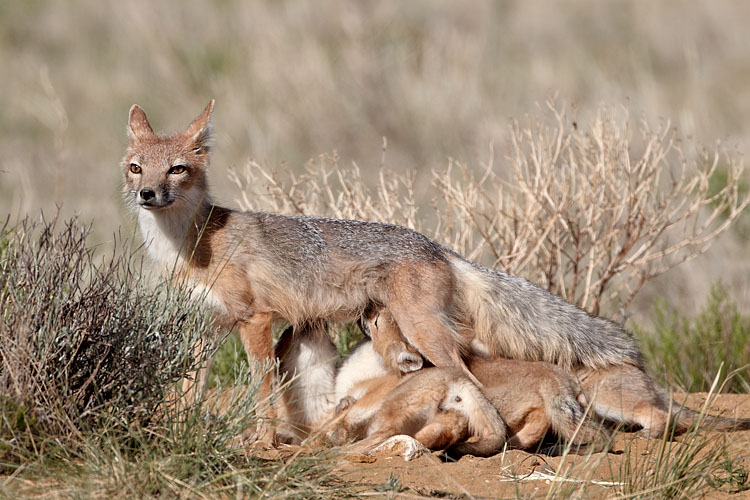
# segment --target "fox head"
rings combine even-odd
[[[211,100],[203,111],[187,128],[184,132],[168,137],[159,136],[154,133],[142,108],[136,104],[132,106],[129,113],[128,128],[129,145],[121,164],[125,180],[126,198],[131,201],[138,207],[152,211],[160,211],[172,208],[184,208],[196,205],[207,196],[206,170],[208,165],[212,134],[212,112],[215,100]]]

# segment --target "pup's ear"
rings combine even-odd
[[[215,101],[212,99],[201,113],[190,125],[183,134],[194,144],[194,149],[207,152],[210,148],[210,143],[212,139],[213,132],[212,119],[212,114]]]
[[[149,138],[154,137],[154,133],[148,121],[144,110],[136,104],[134,104],[130,109],[127,133],[131,143],[134,143]]]

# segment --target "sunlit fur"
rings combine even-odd
[[[586,425],[578,428],[583,416],[582,407],[590,406],[596,416],[615,424],[640,427],[641,434],[648,436],[662,436],[669,426],[677,435],[698,422],[717,430],[742,430],[750,428],[750,419],[726,418],[700,414],[673,401],[664,389],[642,368],[625,363],[602,368],[577,367],[572,373],[550,363],[508,359],[498,356],[489,356],[483,347],[467,356],[468,367],[493,403],[498,409],[513,435],[509,441],[512,445],[525,447],[539,439],[550,428],[570,442],[601,442],[596,429]],[[398,365],[396,357],[407,349],[399,328],[387,309],[372,308],[363,322],[373,340],[369,350],[376,353],[382,367],[391,366],[390,372],[409,372],[413,361],[405,367]],[[368,361],[364,355],[359,355],[358,363],[366,367]],[[343,380],[337,380],[337,384],[344,384]]]
[[[383,376],[385,363],[368,340],[355,351],[356,356],[347,358],[337,376],[337,386],[350,388],[343,396],[344,405],[338,404],[345,412],[327,430],[336,443],[348,440],[367,440],[359,448],[373,447],[389,437],[400,434],[411,435],[428,447],[435,449],[438,444],[461,454],[488,455],[498,452],[506,442],[510,447],[529,448],[537,445],[550,430],[570,443],[602,448],[609,437],[598,425],[586,418],[587,402],[581,386],[570,373],[550,363],[503,359],[485,360],[475,357],[469,358],[469,367],[482,384],[481,390],[458,369],[428,368],[399,377],[391,373]],[[371,315],[369,328],[374,338],[380,334],[392,335],[388,321],[375,322]],[[373,366],[381,367],[369,377],[355,368]],[[441,435],[456,438],[450,443],[436,437],[436,429],[441,429]],[[465,418],[452,418],[448,412],[456,412]],[[503,423],[501,428],[497,422],[498,413]]]
[[[122,161],[126,196],[137,217],[148,251],[165,275],[173,279],[186,280],[197,286],[196,294],[215,306],[218,321],[238,328],[245,349],[253,359],[267,359],[273,355],[271,325],[280,319],[294,326],[358,320],[372,304],[387,307],[410,345],[436,366],[462,366],[467,377],[473,378],[462,359],[472,343],[483,346],[492,354],[521,359],[544,360],[566,366],[603,367],[625,363],[640,367],[643,361],[630,335],[612,322],[593,317],[526,280],[474,264],[419,233],[403,227],[381,223],[313,217],[294,217],[258,212],[240,212],[214,205],[209,195],[207,179],[212,133],[213,100],[184,132],[168,137],[155,135],[141,107],[131,107],[127,130],[130,144]],[[271,378],[267,375],[260,392],[270,394]]]
[[[390,372],[386,367],[382,357],[378,355],[373,355],[374,351],[372,343],[368,341],[362,343],[353,350],[338,372],[335,384],[335,392],[336,400],[338,401],[347,396],[355,385],[364,380],[386,375]],[[356,399],[362,396],[359,394],[355,394]]]
[[[401,377],[391,374],[359,381],[351,386],[338,408],[339,412],[323,430],[334,445],[357,442],[353,450],[366,452],[394,435],[410,435],[430,449],[443,449],[459,444],[463,453],[487,456],[501,449],[506,440],[506,427],[497,411],[472,381],[459,368],[426,368]],[[362,348],[359,353],[374,357],[378,356],[372,349]],[[462,403],[448,406],[446,401],[449,397],[454,399],[458,397]],[[352,370],[344,370],[338,377],[352,374]]]

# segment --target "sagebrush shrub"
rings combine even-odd
[[[87,228],[73,218],[57,232],[56,221],[34,224],[27,219],[3,233],[4,248],[0,257],[0,393],[34,419],[45,432],[67,435],[95,425],[104,418],[127,425],[137,421],[145,425],[158,416],[157,408],[175,386],[201,359],[205,353],[192,354],[193,343],[200,336],[212,337],[212,326],[206,312],[185,300],[185,289],[149,283],[141,260],[123,247],[113,251],[113,255],[96,263],[93,250],[86,246]]]

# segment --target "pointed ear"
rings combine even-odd
[[[153,136],[155,135],[148,121],[144,110],[135,103],[130,109],[128,127],[128,133],[131,143],[137,142]]]
[[[203,111],[190,125],[183,134],[194,144],[196,150],[208,151],[210,147],[210,142],[212,138],[212,114],[215,101],[212,99]]]

